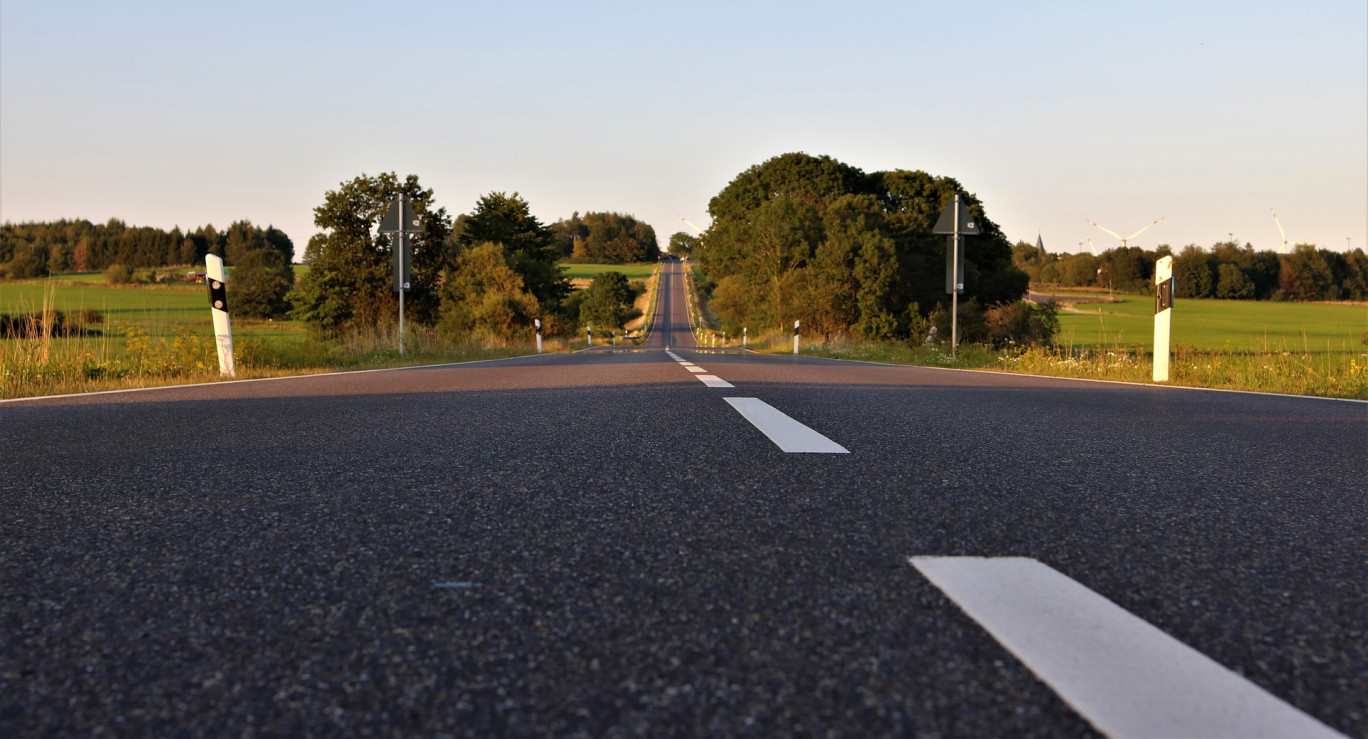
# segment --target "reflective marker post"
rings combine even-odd
[[[743,348],[747,347],[748,343],[748,328],[743,326]]]
[[[795,320],[793,330],[793,352],[795,355],[799,353],[799,338],[800,320]]]
[[[229,316],[227,311],[225,278],[222,257],[210,253],[206,258],[206,280],[209,290],[209,295],[221,376],[235,377],[235,365]]]
[[[536,331],[536,341],[537,353],[542,353],[542,330],[541,332],[542,325],[540,319],[534,319]]]
[[[1157,260],[1155,273],[1156,295],[1154,334],[1154,349],[1153,382],[1167,382],[1169,378],[1170,342],[1174,279],[1172,271],[1173,257],[1165,256]]]

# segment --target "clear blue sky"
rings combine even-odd
[[[1275,207],[1289,238],[1337,249],[1368,246],[1368,1],[1228,2],[628,2],[85,2],[0,0],[0,221],[120,218],[133,225],[225,228],[239,218],[284,229],[302,254],[325,191],[362,173],[416,173],[452,214],[470,211],[480,194],[518,190],[545,223],[587,210],[627,212],[653,225],[662,242],[683,226],[676,213],[706,227],[708,200],[741,171],[783,152],[826,154],[866,170],[915,169],[958,178],[1015,241],[1042,237],[1050,251],[1077,251],[1088,236],[1101,249],[1115,244],[1085,218],[1126,235],[1161,216],[1167,219],[1133,243],[1208,246],[1231,235],[1264,250],[1280,246],[1269,208]]]

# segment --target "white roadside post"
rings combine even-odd
[[[725,348],[727,344],[727,333],[728,332],[724,331],[723,336],[723,347]]]
[[[799,354],[799,338],[800,320],[795,320],[793,330],[793,354]]]
[[[592,326],[587,324],[586,329],[587,344],[590,348],[593,346],[592,334]]]
[[[1156,294],[1154,334],[1153,382],[1167,382],[1169,378],[1171,324],[1174,282],[1172,268],[1174,259],[1170,256],[1165,256],[1157,260],[1155,274]]]
[[[747,347],[748,343],[748,327],[743,327],[743,348]]]
[[[227,310],[225,280],[222,257],[211,254],[206,256],[206,280],[208,287],[221,376],[235,377],[235,365],[229,316]]]
[[[536,343],[537,353],[542,353],[542,325],[540,319],[534,319],[534,322],[536,330]]]

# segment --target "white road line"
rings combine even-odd
[[[1339,737],[1334,730],[1045,564],[1030,558],[909,557],[909,562],[1102,733],[1115,737]]]
[[[791,453],[833,453],[840,454],[849,453],[848,450],[819,433],[804,425],[757,398],[725,398],[725,400],[745,418],[774,442],[783,451]]]
[[[716,388],[733,388],[734,385],[713,375],[705,374],[692,375],[703,382],[706,386]]]
[[[706,373],[707,371],[706,369],[696,366],[688,366],[684,368],[692,373]]]

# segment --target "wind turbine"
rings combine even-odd
[[[698,227],[687,219],[682,216],[677,214],[677,217],[685,223],[691,228],[696,231],[699,236],[703,235],[703,230]]]
[[[1274,209],[1270,206],[1270,210],[1281,237],[1281,248],[1280,253],[1287,253],[1287,246],[1288,244],[1283,227],[1282,227]]]
[[[1105,232],[1120,240],[1123,248],[1127,247],[1127,242],[1162,221],[1164,218],[1163,216],[1130,235],[1124,237],[1115,232],[1108,229],[1093,221],[1085,219],[1087,222]]]

